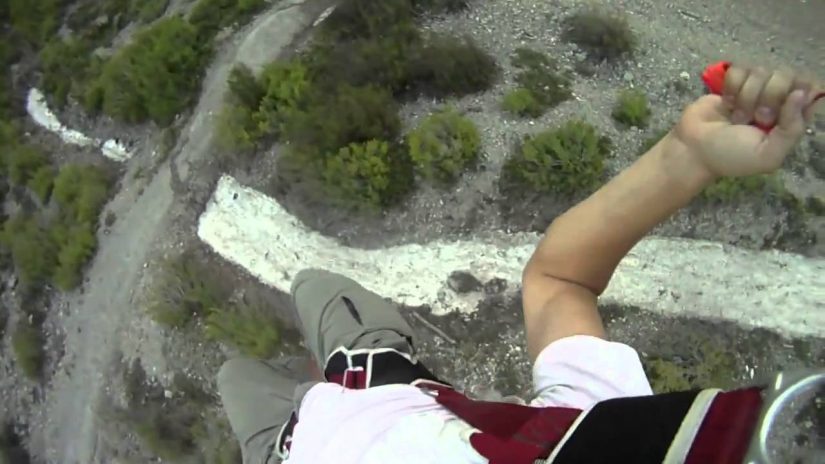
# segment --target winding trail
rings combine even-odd
[[[120,192],[112,201],[112,207],[119,210],[118,219],[109,235],[101,236],[98,252],[87,274],[88,278],[81,292],[71,293],[59,306],[69,309],[62,311],[58,324],[65,329],[65,355],[45,392],[45,398],[38,416],[46,418],[44,423],[35,423],[30,431],[32,451],[51,464],[78,464],[109,463],[112,459],[98,454],[98,427],[95,409],[105,391],[107,383],[106,374],[119,350],[119,334],[135,311],[132,298],[141,278],[144,266],[155,245],[164,238],[174,218],[170,212],[176,200],[175,183],[186,184],[191,173],[189,167],[211,154],[213,121],[224,101],[227,76],[234,65],[245,58],[239,49],[260,49],[254,60],[274,60],[295,36],[311,24],[316,17],[308,13],[318,8],[304,7],[302,0],[279,3],[231,38],[219,52],[204,79],[202,94],[193,117],[182,134],[181,150],[171,162],[163,165],[135,202],[128,205],[127,192]],[[266,43],[250,44],[248,38],[254,41],[265,39]]]

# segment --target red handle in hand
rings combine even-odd
[[[702,75],[702,79],[709,91],[714,94],[718,95],[722,95],[724,88],[725,77],[727,70],[731,67],[731,63],[726,61],[722,61],[717,63],[709,65],[704,71]],[[765,132],[770,132],[776,124],[773,124],[768,126],[760,124],[754,121],[752,124]],[[825,97],[825,92],[821,92],[813,99],[815,101],[821,98]]]

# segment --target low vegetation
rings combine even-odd
[[[9,22],[13,31],[29,43],[36,46],[40,45],[48,38],[54,35],[60,26],[60,16],[63,3],[59,0],[8,0],[8,10]]]
[[[582,192],[589,192],[600,186],[604,178],[604,161],[610,151],[611,143],[606,137],[599,135],[594,127],[582,121],[572,120],[558,128],[545,131],[525,138],[517,149],[504,164],[500,186],[505,190],[529,191],[570,195]]]
[[[424,178],[442,183],[448,183],[456,180],[466,168],[477,161],[481,147],[481,139],[478,130],[473,122],[453,109],[446,109],[428,117],[408,135],[408,141],[411,158],[417,170]]]
[[[284,344],[282,339],[283,329],[281,321],[276,317],[273,309],[261,304],[240,304],[230,306],[222,310],[213,309],[207,316],[205,322],[205,333],[208,338],[218,342],[224,343],[236,349],[243,355],[261,359],[270,359],[279,354]]]
[[[730,373],[736,371],[737,361],[734,354],[713,342],[703,341],[697,345],[694,353],[685,353],[688,355],[674,358],[655,357],[644,361],[645,370],[649,377],[654,393],[664,393],[705,388],[718,388],[727,389],[737,387]]]
[[[512,92],[506,95],[503,105],[505,109],[520,116],[538,117],[543,114],[546,110],[556,106],[572,97],[572,80],[569,73],[561,69],[555,61],[545,54],[531,49],[518,48],[512,56],[512,63],[518,70],[515,80],[519,87]]]
[[[729,202],[738,200],[763,193],[774,194],[782,194],[785,190],[781,180],[778,174],[771,175],[758,175],[739,177],[724,177],[705,189],[702,194],[703,199],[713,202]]]
[[[0,423],[0,464],[29,464],[31,459],[20,438],[15,431],[14,426],[10,423]]]
[[[615,60],[633,53],[638,43],[638,39],[630,27],[626,15],[618,12],[612,12],[602,8],[594,7],[586,7],[564,20],[564,26],[563,39],[576,44],[587,53],[590,58],[598,61],[609,60]]]
[[[631,89],[620,92],[612,112],[612,117],[620,124],[626,127],[634,126],[640,128],[646,128],[651,115],[647,97],[642,91]]]
[[[199,0],[190,13],[189,20],[200,32],[202,36],[209,39],[221,29],[241,23],[245,23],[268,4],[266,0]]]
[[[11,343],[17,365],[26,377],[32,380],[36,380],[40,379],[45,358],[44,347],[43,349],[44,339],[41,330],[37,325],[22,321],[20,321],[13,330]]]

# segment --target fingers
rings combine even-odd
[[[772,126],[777,122],[784,105],[791,92],[796,89],[810,90],[813,85],[812,79],[801,77],[790,71],[768,71],[763,68],[751,68],[734,66],[727,71],[726,75],[723,98],[731,110],[731,121],[735,124],[747,124],[755,121],[764,126]]]
[[[806,121],[803,113],[811,98],[806,91],[797,89],[792,91],[784,101],[778,116],[777,125],[763,141],[758,150],[757,156],[765,164],[764,168],[766,172],[779,168],[786,157],[790,154],[805,132]]]

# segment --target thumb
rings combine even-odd
[[[803,90],[794,90],[787,98],[781,109],[777,126],[764,138],[757,151],[758,159],[763,162],[767,171],[771,171],[779,168],[784,160],[791,152],[804,134],[806,125],[803,112],[809,102],[807,93]]]

